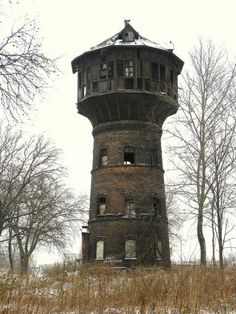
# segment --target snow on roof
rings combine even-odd
[[[144,46],[165,50],[173,50],[173,46],[171,47],[165,48],[159,44],[155,42],[141,36],[130,24],[126,22],[124,29],[123,29],[118,33],[99,44],[95,46],[90,48],[90,51],[92,51],[112,46]],[[126,38],[125,35],[129,32],[131,32],[133,36]]]

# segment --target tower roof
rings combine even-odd
[[[108,47],[113,46],[145,46],[160,49],[167,50],[171,50],[161,46],[161,45],[142,36],[129,24],[130,20],[125,20],[125,27],[118,33],[107,39],[99,44],[95,46],[90,48],[90,52],[91,51]]]

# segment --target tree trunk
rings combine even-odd
[[[197,230],[197,234],[200,247],[200,262],[202,266],[206,266],[206,246],[205,239],[203,233],[203,209],[201,208],[199,208],[198,219]]]
[[[29,263],[29,256],[27,255],[21,254],[20,269],[20,273],[23,275],[28,273]]]
[[[8,253],[9,261],[10,271],[13,272],[14,270],[14,264],[12,252],[12,245],[11,232],[9,232],[9,236],[8,247]]]

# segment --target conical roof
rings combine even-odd
[[[161,45],[142,36],[130,25],[128,20],[125,20],[125,27],[118,33],[109,38],[97,45],[93,47],[91,47],[90,51],[101,49],[112,46],[144,46],[151,47],[159,49],[167,50],[171,50],[161,46]]]

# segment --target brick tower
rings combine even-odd
[[[164,183],[164,172],[162,164],[161,142],[162,126],[166,118],[176,112],[178,108],[177,95],[177,77],[183,68],[183,62],[173,53],[173,49],[167,49],[143,37],[130,25],[129,21],[125,21],[125,27],[117,34],[79,56],[72,61],[73,73],[78,72],[78,112],[89,119],[93,127],[94,144],[89,221],[87,229],[82,233],[82,255],[84,261],[96,261],[111,262],[124,265],[132,265],[141,264],[145,265],[158,264],[170,267],[170,257]]]

